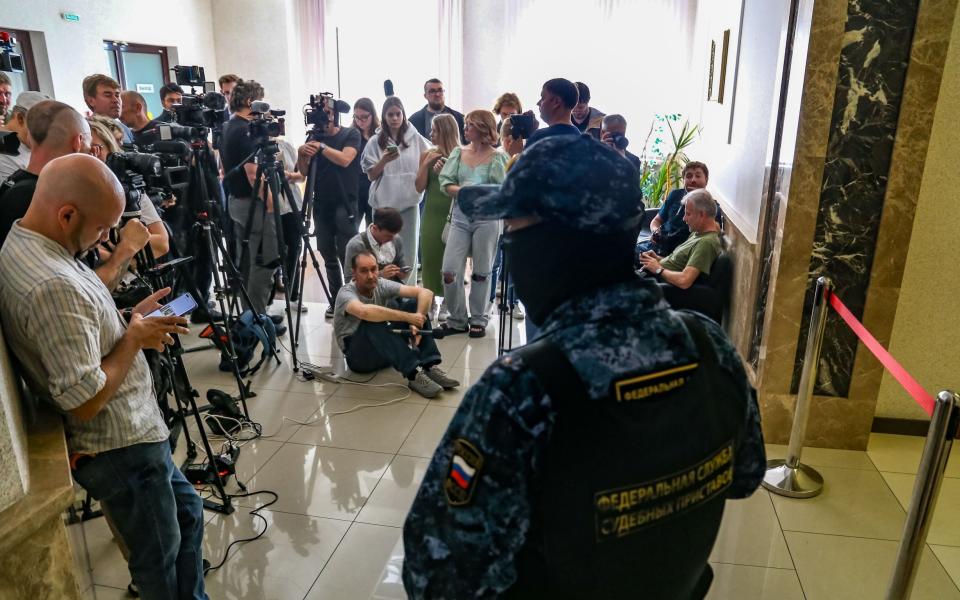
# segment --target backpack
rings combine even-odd
[[[250,376],[256,372],[268,356],[276,353],[276,332],[272,320],[266,315],[261,315],[260,324],[255,323],[254,314],[249,308],[230,324],[230,334],[241,376]],[[228,355],[222,350],[219,371],[229,372],[233,370]],[[263,345],[259,360],[251,366],[251,364],[257,345]]]

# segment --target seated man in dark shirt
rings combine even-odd
[[[637,245],[637,252],[638,256],[644,252],[651,251],[660,256],[667,256],[686,240],[690,231],[684,222],[683,217],[684,213],[682,204],[685,196],[694,190],[705,188],[709,179],[709,170],[704,163],[697,161],[688,161],[682,171],[683,188],[671,191],[663,202],[658,213],[650,224],[652,235],[650,239]],[[716,216],[719,223],[719,209]]]
[[[701,189],[692,192],[686,196],[683,208],[683,221],[688,228],[691,235],[667,257],[662,257],[651,251],[645,252],[639,256],[645,272],[681,289],[686,289],[693,285],[701,274],[709,275],[713,264],[722,251],[719,225],[716,221],[717,205],[715,201],[707,190]]]

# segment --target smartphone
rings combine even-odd
[[[401,272],[406,273],[408,273],[412,271],[412,266],[404,266],[400,268]]]
[[[197,303],[189,292],[187,292],[153,312],[147,315],[148,319],[150,317],[183,316],[198,307]]]
[[[395,153],[399,152],[399,150],[398,146],[392,144],[387,146],[386,151],[389,153]]]

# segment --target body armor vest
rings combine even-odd
[[[660,372],[629,375],[613,382],[609,396],[593,401],[565,355],[545,338],[518,351],[552,400],[557,415],[533,504],[534,513],[526,545],[518,557],[518,580],[504,597],[565,599],[626,598],[683,600],[704,598],[713,578],[707,561],[721,523],[726,493],[733,480],[735,456],[743,432],[747,398],[733,392],[738,388],[730,375],[720,369],[714,349],[702,325],[695,318],[683,316],[698,349],[699,363],[677,365]]]

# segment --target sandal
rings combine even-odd
[[[468,334],[470,338],[480,338],[485,337],[486,333],[486,328],[481,326],[473,325],[475,326],[470,326],[469,330],[469,334]]]
[[[467,333],[467,329],[463,329],[452,327],[445,323],[444,322],[441,326],[433,328],[436,332],[438,329],[441,334],[440,336],[433,336],[436,337],[443,337],[451,335]]]

